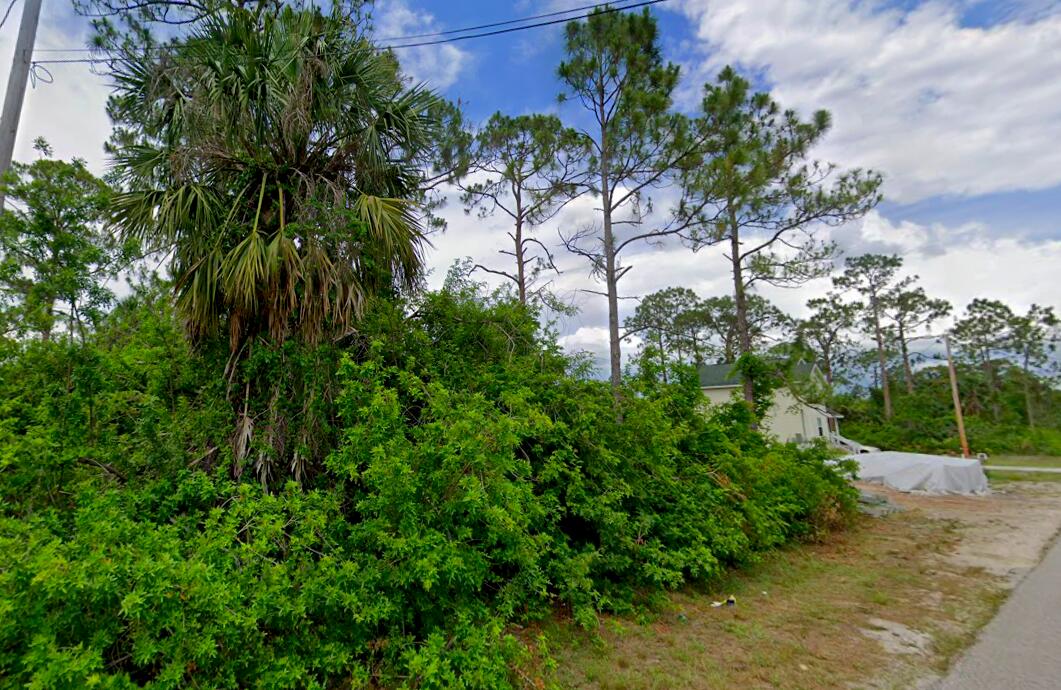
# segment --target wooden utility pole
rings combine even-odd
[[[25,0],[2,112],[0,116],[0,178],[7,173],[11,165],[14,147],[30,69],[42,0]],[[4,205],[5,195],[0,190],[0,211]]]
[[[945,333],[943,337],[948,366],[949,375],[952,397],[959,436],[963,457],[967,458],[971,456],[965,430],[963,417],[956,374],[951,352],[949,341],[949,336]]]

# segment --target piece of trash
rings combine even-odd
[[[766,591],[762,591],[761,594],[764,596],[768,596],[768,593]]]
[[[726,600],[722,601],[716,601],[711,603],[711,608],[717,608],[725,606],[736,606],[736,600],[734,596],[730,595]]]
[[[808,671],[809,669],[810,668],[806,665],[801,663],[798,666],[801,671]]]

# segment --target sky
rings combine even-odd
[[[883,174],[885,201],[864,218],[823,232],[848,255],[897,252],[931,295],[949,299],[960,312],[975,296],[1002,299],[1020,311],[1035,303],[1061,306],[1061,78],[1061,2],[1042,0],[668,0],[651,8],[659,22],[665,57],[682,67],[675,107],[694,114],[704,85],[730,64],[785,106],[806,114],[823,107],[833,114],[833,128],[813,155],[845,167],[871,168]],[[462,105],[471,119],[480,123],[496,111],[514,114],[549,112],[574,121],[574,105],[559,105],[556,69],[564,51],[561,25],[398,52],[406,72]],[[33,138],[44,135],[61,158],[80,157],[101,174],[108,163],[102,147],[111,129],[104,108],[110,83],[84,64],[49,65],[26,95],[15,158],[31,160]],[[589,0],[376,0],[375,32],[379,39],[455,29],[590,4]],[[676,243],[636,247],[623,261],[633,267],[621,283],[623,316],[633,311],[639,297],[668,286],[685,286],[704,296],[726,294],[732,289],[725,259],[717,249],[693,251]],[[442,211],[448,226],[428,254],[431,286],[439,286],[451,262],[464,258],[504,269],[505,218],[468,216],[453,193]],[[606,307],[583,259],[560,252],[552,287],[580,309],[558,323],[562,344],[570,350],[607,351]],[[44,0],[36,57],[57,57],[46,49],[84,47],[89,31],[88,20],[75,15],[68,0]],[[544,243],[555,244],[557,235],[595,221],[594,200],[582,197],[536,231]],[[794,290],[770,289],[763,293],[792,315],[802,315],[806,301],[830,288],[825,279]],[[0,32],[0,64],[10,64],[22,4],[19,0]],[[654,201],[665,210],[669,195],[664,189]]]

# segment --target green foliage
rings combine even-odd
[[[727,295],[702,298],[687,288],[667,288],[641,298],[637,308],[627,320],[625,325],[628,333],[640,333],[642,339],[651,345],[661,361],[700,364],[713,360],[721,364],[734,362],[741,351],[737,330],[737,315],[733,297]],[[746,319],[752,346],[755,351],[762,351],[773,333],[788,324],[788,317],[761,295],[746,295]]]
[[[739,348],[735,302],[731,296],[715,296],[701,299],[689,288],[667,288],[641,298],[634,314],[624,322],[627,334],[639,334],[643,341],[643,350],[638,360],[640,366],[648,365],[656,368],[665,382],[668,369],[675,364],[703,364],[711,360],[721,363],[733,363],[739,357]],[[746,299],[748,329],[754,351],[761,352],[772,338],[790,322],[784,313],[762,296],[751,294]],[[657,361],[650,364],[644,355],[650,348]]]
[[[486,217],[500,211],[512,219],[513,229],[508,233],[513,245],[500,252],[513,258],[516,265],[505,270],[476,266],[481,270],[504,277],[515,284],[520,301],[546,298],[544,286],[536,286],[538,276],[547,269],[557,270],[551,252],[543,242],[531,236],[533,228],[550,219],[569,201],[580,193],[579,184],[582,177],[582,160],[588,153],[585,143],[575,130],[565,127],[557,116],[536,114],[511,117],[497,111],[475,136],[470,154],[473,163],[467,170],[473,176],[459,181],[466,212],[477,210],[480,217]]]
[[[0,363],[0,493],[7,511],[25,514],[69,506],[83,481],[108,487],[137,479],[146,481],[167,477],[188,466],[213,466],[224,452],[218,449],[230,425],[230,413],[224,398],[224,381],[217,374],[224,361],[208,351],[193,357],[183,338],[178,321],[161,285],[143,286],[117,306],[88,338],[87,343],[27,341],[13,348]]]
[[[224,348],[193,353],[178,336],[180,328],[161,285],[126,300],[84,344],[35,343],[10,352],[1,362],[0,511],[0,665],[3,687],[333,687],[502,688],[517,686],[532,653],[511,627],[561,611],[590,627],[601,610],[623,611],[662,589],[710,578],[790,539],[809,538],[844,522],[852,508],[852,491],[821,449],[769,444],[750,430],[747,406],[725,406],[708,418],[691,370],[679,371],[672,383],[632,382],[622,398],[624,423],[617,423],[609,385],[584,377],[537,326],[534,313],[516,300],[480,297],[457,281],[451,291],[426,295],[413,306],[379,300],[368,309],[359,336],[342,348],[334,406],[323,414],[335,424],[325,463],[317,475],[265,491],[259,482],[232,479]]]
[[[851,353],[854,345],[849,335],[849,331],[854,325],[858,310],[858,305],[842,301],[836,293],[829,293],[825,297],[809,299],[806,306],[812,311],[808,317],[797,322],[796,329],[797,338],[801,344],[810,348],[821,362],[823,375],[831,386],[837,378],[838,370]]]
[[[114,74],[117,90],[113,111],[118,121],[132,126],[137,140],[115,153],[115,173],[128,189],[115,197],[112,210],[116,227],[126,236],[142,240],[152,249],[172,251],[178,305],[193,337],[206,340],[225,328],[234,354],[261,335],[278,344],[292,335],[309,344],[344,335],[371,296],[418,283],[425,241],[413,203],[419,196],[420,171],[413,161],[429,148],[439,112],[435,95],[421,86],[406,87],[395,62],[361,37],[358,26],[314,8],[283,8],[271,13],[233,8],[205,19],[169,53],[150,51],[120,60]]]
[[[830,128],[830,115],[821,109],[804,122],[794,110],[783,110],[767,92],[753,92],[750,82],[728,66],[719,75],[717,83],[706,84],[701,113],[694,126],[703,134],[703,165],[689,166],[682,174],[683,202],[677,212],[691,221],[690,235],[696,247],[725,243],[732,277],[738,352],[744,356],[753,352],[752,327],[749,321],[749,292],[762,283],[790,288],[830,274],[835,247],[814,237],[816,227],[841,224],[865,214],[880,201],[881,178],[877,173],[856,169],[834,176],[836,165],[808,159],[812,150]],[[748,378],[743,389],[746,401],[753,403],[752,379]]]
[[[1048,379],[1026,375],[1020,367],[1009,366],[987,374],[981,366],[971,366],[959,362],[957,369],[967,435],[972,452],[1057,455],[1061,450],[1061,396]],[[883,415],[881,394],[877,391],[867,399],[850,394],[838,396],[833,405],[844,415],[840,430],[844,436],[885,449],[950,454],[961,453],[946,367],[937,365],[917,369],[913,375],[914,393],[896,392],[894,414],[890,420]],[[1035,413],[1036,427],[1029,427],[1027,423],[1029,404]]]
[[[832,246],[814,241],[813,230],[815,225],[838,225],[863,215],[880,201],[880,174],[856,169],[834,176],[835,164],[808,160],[811,150],[827,132],[832,121],[827,111],[819,110],[804,122],[794,110],[782,110],[767,92],[752,92],[751,83],[728,66],[719,75],[716,83],[705,84],[700,117],[695,124],[704,134],[705,164],[686,169],[682,182],[687,204],[680,212],[702,214],[695,227],[694,241],[701,245],[729,242],[739,248],[745,233],[764,235],[730,258],[741,271],[744,289],[762,281],[775,285],[798,285],[831,271]],[[796,252],[776,253],[781,245]]]
[[[204,18],[168,53],[148,51],[117,63],[114,115],[137,136],[115,154],[115,171],[126,190],[114,196],[111,221],[122,234],[170,255],[177,307],[194,345],[210,348],[227,335],[231,360],[225,374],[234,429],[230,440],[236,476],[249,466],[262,483],[303,479],[319,468],[332,434],[328,413],[337,356],[330,344],[350,336],[369,300],[417,287],[422,277],[425,238],[418,211],[424,162],[446,110],[426,87],[406,85],[394,58],[371,45],[339,10],[325,16],[317,7],[283,7],[264,12],[232,7]]]
[[[889,420],[894,412],[891,397],[891,388],[886,358],[887,338],[886,310],[889,305],[889,295],[905,288],[910,284],[910,279],[899,279],[898,272],[904,260],[897,255],[883,255],[867,254],[845,259],[843,274],[833,277],[834,286],[842,290],[854,291],[865,299],[865,303],[858,305],[863,314],[861,320],[864,331],[872,337],[876,346],[877,368],[883,400],[884,417]]]
[[[105,183],[91,174],[82,160],[64,161],[52,159],[50,147],[42,140],[38,140],[35,147],[42,157],[30,164],[14,163],[2,185],[8,206],[0,215],[0,336],[24,336],[32,332],[46,340],[52,337],[57,326],[65,326],[69,337],[82,337],[107,309],[113,297],[103,283],[117,273],[122,251],[100,227],[111,191]]]
[[[586,132],[586,137],[594,142],[588,162],[590,173],[602,173],[615,185],[631,185],[664,172],[672,161],[661,149],[678,142],[674,137],[683,131],[683,118],[670,111],[672,91],[678,86],[679,66],[663,61],[657,21],[646,9],[641,12],[619,12],[597,9],[583,21],[570,21],[565,28],[565,58],[556,70],[564,89],[561,100],[574,100],[595,115],[600,129]],[[607,195],[609,190],[597,188],[595,193]]]
[[[1003,301],[975,298],[956,322],[952,335],[956,348],[956,372],[969,443],[973,452],[1031,454],[1055,454],[1061,447],[1061,396],[1056,388],[1055,369],[1050,360],[1057,320],[1051,308],[1032,305],[1026,314],[1017,314]],[[877,391],[868,401],[846,396],[840,403],[846,414],[844,434],[882,448],[957,453],[958,437],[946,368],[928,367],[912,372],[905,366],[909,379],[905,395],[890,391],[895,403],[893,416],[881,413]],[[894,305],[896,292],[887,300]],[[910,359],[903,351],[904,365]]]
[[[913,379],[909,343],[919,329],[927,327],[948,315],[952,308],[950,303],[942,299],[929,298],[922,287],[908,287],[919,278],[915,275],[907,278],[894,288],[887,296],[885,309],[895,329],[895,337],[900,349],[905,380],[908,393],[913,389]]]

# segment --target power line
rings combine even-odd
[[[422,38],[428,38],[451,35],[484,29],[523,23],[524,22],[558,16],[582,11],[591,10],[608,5],[608,1],[577,7],[515,19],[473,26],[457,29],[405,36],[378,38],[380,42],[391,41],[403,41]]]
[[[551,20],[510,28],[461,36],[433,41],[388,46],[384,48],[404,48],[426,46],[459,41],[468,39],[498,35],[572,21],[589,17],[593,12],[589,12],[578,16]],[[643,1],[620,7],[611,7],[605,3],[593,7],[602,8],[600,13],[613,13],[661,3],[668,0],[643,0]]]
[[[6,22],[9,17],[14,5],[18,0],[11,0],[4,14],[2,19],[0,19],[0,28],[2,28]]]
[[[444,44],[463,40],[493,36],[553,25],[587,18],[594,12],[590,11],[576,16],[537,22],[513,27],[440,39],[438,40],[380,46],[380,49],[399,49]],[[600,3],[562,12],[557,12],[505,22],[497,22],[492,26],[522,22],[540,17],[553,16],[589,8],[600,9],[600,13],[614,13],[659,4],[668,0],[641,0],[641,1],[618,7],[611,6],[607,3]],[[35,60],[33,64],[97,64],[111,62],[111,58],[51,58],[42,60]],[[472,27],[433,34],[439,35],[465,32],[492,25],[482,25],[478,27]],[[72,52],[92,49],[68,49]],[[51,49],[47,52],[58,51],[63,49]],[[415,38],[418,36],[411,36],[407,38]]]
[[[610,2],[601,2],[572,8],[508,20],[477,25],[456,29],[419,34],[377,38],[376,40],[382,42],[402,42],[422,38],[429,38],[459,34],[484,29],[523,23],[535,20],[565,15],[577,12],[602,8],[610,4]],[[98,49],[92,48],[46,48],[35,51],[40,53],[47,52],[90,52]],[[618,10],[628,9],[640,5],[631,5],[627,7],[614,8]],[[568,18],[560,21],[568,21],[577,18]],[[159,50],[165,47],[160,45]]]

